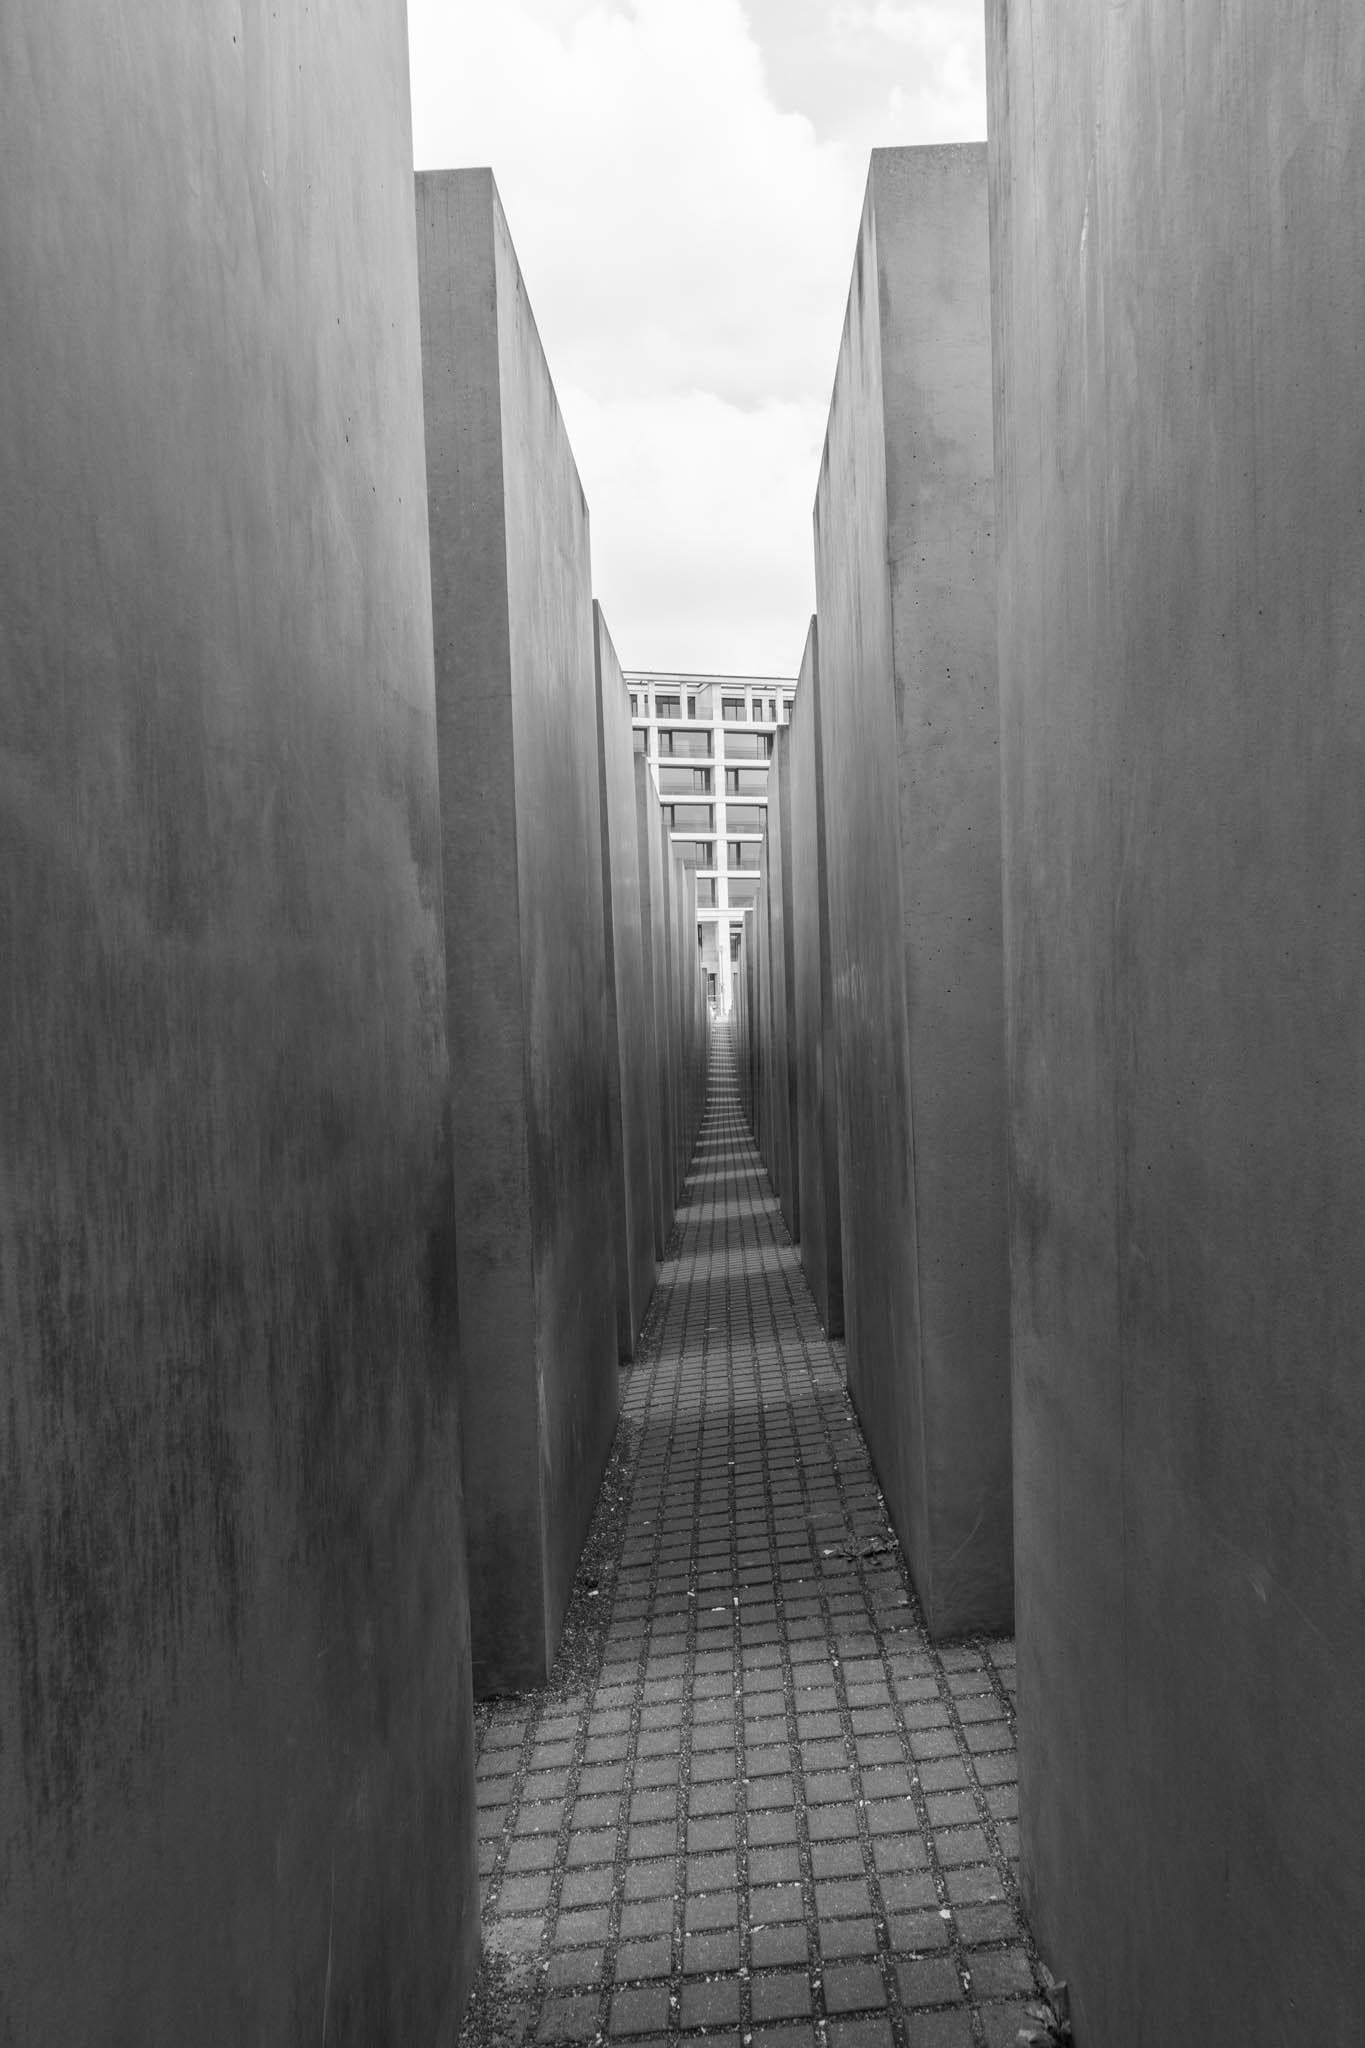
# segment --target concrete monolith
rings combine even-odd
[[[121,0],[6,0],[0,37],[0,1474],[0,2038],[25,2048],[84,2043],[451,2041],[478,1945],[472,1759],[436,759],[407,56],[400,8],[348,8],[344,27],[302,0],[224,10]]]
[[[461,1339],[475,1684],[484,1693],[541,1683],[548,1674],[616,1420],[617,1354],[606,973],[594,643],[587,508],[500,201],[488,170],[424,172],[416,181],[440,775]]]
[[[933,1633],[1004,1627],[1012,1615],[1009,1341],[990,325],[985,149],[976,145],[877,151],[872,159],[816,503],[815,526],[831,963],[840,1135],[842,1228],[849,1384]]]
[[[1365,21],[1346,7],[1192,10],[1161,0],[1135,10],[991,0],[989,22],[1009,1044],[1023,1876],[1043,1954],[1070,1981],[1079,2043],[1353,2041],[1361,2030],[1356,1966],[1365,1914],[1365,1062],[1365,810],[1365,406]]]

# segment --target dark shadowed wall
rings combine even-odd
[[[437,789],[406,42],[401,5],[185,7],[162,0],[8,0],[0,19],[0,1350],[0,2039],[15,2048],[103,2041],[435,2042],[453,2040],[477,1936]]]
[[[983,145],[874,152],[814,514],[833,1002],[836,1035],[845,1311],[851,1391],[934,1634],[1008,1625],[1012,1611],[1007,1217],[986,159]]]
[[[674,1049],[670,1027],[667,962],[669,946],[664,889],[664,833],[660,804],[646,758],[636,754],[633,761],[634,770],[642,936],[648,990],[653,1013],[653,1078],[654,1170],[653,1207],[656,1259],[662,1258],[672,1224],[674,1211],[672,1102],[673,1098],[672,1068]]]
[[[1353,2041],[1361,2035],[1358,1965],[1365,1906],[1365,960],[1360,919],[1365,896],[1365,15],[1342,6],[1191,10],[1165,0],[1126,10],[994,0],[989,10],[1009,1036],[1023,1850],[1027,1897],[1046,1957],[1072,1982],[1080,2043]]]
[[[793,1037],[791,1016],[792,924],[790,853],[790,793],[787,785],[789,733],[785,727],[778,731],[769,775],[764,849],[771,999],[768,1024],[770,1132],[768,1162],[779,1204],[794,1242],[798,1234],[798,1133],[795,1119]]]
[[[424,172],[417,193],[441,798],[467,1483],[475,1688],[495,1692],[541,1681],[548,1672],[615,1423],[617,1390],[606,976],[594,647],[587,508],[491,172]]]
[[[827,1334],[843,1335],[842,1271],[829,936],[823,785],[817,706],[819,685],[818,626],[812,618],[791,713],[789,761],[791,831],[792,1013],[795,1061],[801,1264]]]
[[[617,1285],[618,1345],[621,1358],[631,1359],[655,1281],[653,1152],[659,1138],[653,1096],[657,1070],[652,991],[646,976],[632,730],[628,694],[602,610],[594,604],[603,881],[609,1014],[613,1171],[612,1205]]]

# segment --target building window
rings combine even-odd
[[[656,695],[656,714],[659,719],[680,717],[681,703],[679,695],[667,695],[660,693]]]
[[[725,736],[725,753],[727,760],[759,759],[764,757],[772,736],[761,732],[727,732]]]
[[[722,719],[727,721],[738,722],[744,721],[746,717],[745,700],[742,698],[722,697]]]
[[[689,694],[687,700],[687,716],[689,720],[695,720],[697,716],[697,699],[695,695]]]
[[[777,705],[776,700],[770,700],[768,712],[769,719],[776,723],[777,715]]]
[[[692,772],[692,786],[694,791],[703,793],[710,794],[712,786],[712,776],[710,768],[694,768]]]
[[[661,756],[666,755],[697,758],[710,758],[712,751],[711,736],[709,732],[691,731],[685,728],[678,729],[659,727],[659,752]]]
[[[714,865],[714,842],[707,840],[696,841],[695,850],[696,863],[700,867],[710,867]]]
[[[635,752],[643,755],[648,753],[647,743],[648,737],[647,729],[642,727],[633,727],[633,743]]]
[[[711,807],[707,804],[685,803],[676,803],[664,805],[670,829],[691,834],[699,830],[704,832],[710,830],[713,823]]]
[[[715,878],[699,878],[697,885],[697,902],[700,907],[715,907],[717,903],[717,884]]]
[[[732,871],[756,871],[758,864],[758,848],[756,843],[731,840],[727,842],[727,868]]]
[[[635,717],[638,713],[637,697],[636,693],[631,692],[629,698],[631,716]]]

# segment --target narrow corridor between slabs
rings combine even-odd
[[[936,1649],[926,1638],[844,1383],[842,1347],[826,1339],[740,1107],[729,1036],[716,1027],[706,1117],[637,1363],[622,1378],[622,1422],[550,1687],[480,1708],[477,1763],[484,1958],[462,2036],[465,2045],[650,2041],[679,2037],[808,2048],[950,2048],[1013,2043],[1042,1995],[1037,1959],[1018,1899],[1013,1643],[995,1638]]]

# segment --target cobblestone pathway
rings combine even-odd
[[[640,1361],[622,1380],[623,1423],[550,1688],[479,1711],[478,1776],[485,1958],[462,2036],[467,2048],[510,2042],[658,2041],[662,2036],[826,2048],[946,2048],[1013,2043],[1037,1994],[1033,1952],[1017,1906],[1012,1644],[977,1640],[936,1652],[925,1639],[844,1386],[840,1348],[826,1341],[740,1109],[727,1039],[716,1037],[711,1094],[685,1202],[655,1298]]]

